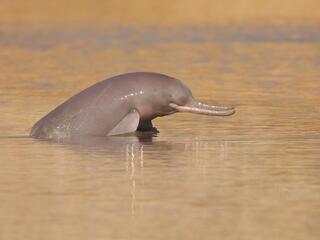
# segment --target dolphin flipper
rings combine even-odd
[[[131,110],[111,131],[107,134],[107,136],[124,134],[126,133],[135,132],[137,129],[139,124],[140,118],[140,117],[139,113],[135,110]]]

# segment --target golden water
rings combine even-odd
[[[228,26],[219,27],[205,26],[201,27],[143,28],[91,28],[24,30],[7,30],[0,33],[0,229],[0,239],[230,239],[319,239],[320,235],[320,67],[320,36],[316,28],[303,26],[277,27]],[[26,137],[33,123],[60,103],[79,91],[100,80],[117,74],[134,71],[154,71],[164,73],[180,79],[191,88],[195,97],[203,102],[236,105],[236,115],[223,118],[184,114],[176,114],[155,120],[154,124],[160,131],[157,137],[139,139],[135,136],[117,137],[98,143],[64,144],[36,140]]]

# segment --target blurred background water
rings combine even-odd
[[[320,82],[320,25],[319,3],[315,1],[269,1],[265,3],[253,0],[231,1],[95,1],[57,1],[53,2],[31,1],[4,1],[0,4],[0,196],[0,239],[251,239],[319,239],[320,207],[320,122],[319,118]],[[164,73],[180,79],[190,87],[195,97],[203,102],[235,105],[238,113],[230,117],[218,118],[188,114],[177,114],[157,119],[153,122],[160,132],[157,136],[119,136],[92,143],[67,144],[36,140],[26,137],[33,123],[60,103],[79,91],[101,80],[114,75],[134,71],[151,71]]]

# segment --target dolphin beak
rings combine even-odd
[[[194,101],[192,101],[187,104],[183,106],[180,106],[174,103],[170,103],[169,106],[174,109],[180,112],[188,112],[198,114],[208,115],[215,116],[227,116],[231,115],[235,113],[235,111],[234,107],[230,106],[225,106],[209,105],[202,103]]]

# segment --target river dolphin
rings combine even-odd
[[[154,129],[151,121],[155,118],[179,112],[186,112],[216,116],[227,116],[235,113],[235,109],[230,106],[212,106],[195,101],[190,90],[181,81],[163,74],[147,72],[134,72],[120,75],[104,80],[93,85],[73,96],[50,112],[33,125],[30,134],[31,137],[43,139],[57,139],[81,136],[107,136],[123,134],[137,131],[146,131]]]

